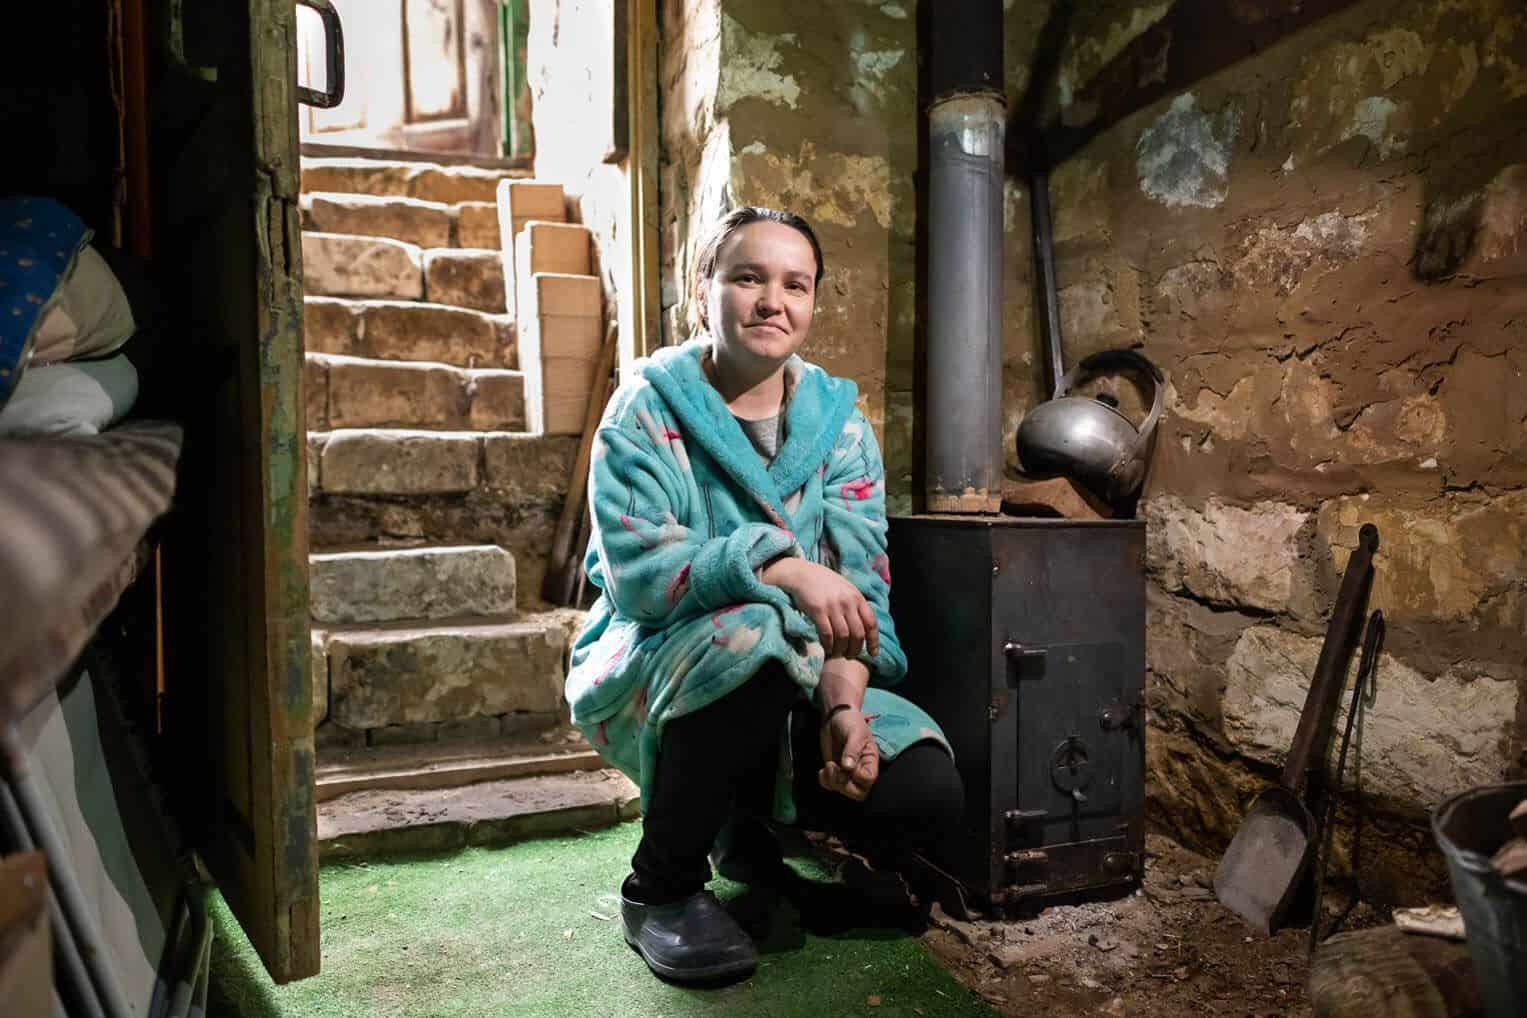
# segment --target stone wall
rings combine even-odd
[[[1451,793],[1522,769],[1527,624],[1527,407],[1522,374],[1527,362],[1527,12],[1495,0],[1415,0],[1405,3],[1357,3],[1111,126],[1054,175],[1057,256],[1068,363],[1098,348],[1136,345],[1168,375],[1167,410],[1141,511],[1150,528],[1150,799],[1156,821],[1212,849],[1235,829],[1245,795],[1282,763],[1319,650],[1325,617],[1360,524],[1373,521],[1382,533],[1371,605],[1384,610],[1390,628],[1362,748],[1366,802],[1383,813],[1383,835],[1366,840],[1363,861],[1375,893],[1422,894],[1444,882],[1424,825],[1425,811]],[[1169,5],[1116,3],[1089,10],[1061,64],[1062,85],[1051,100],[1064,106],[1129,39],[1164,15]],[[1009,393],[1039,384],[1037,370],[1012,362]],[[1013,420],[1028,404],[1009,400]]]
[[[734,205],[759,204],[790,209],[805,215],[818,232],[828,260],[813,331],[804,355],[833,371],[859,380],[862,409],[889,440],[909,434],[915,311],[916,33],[912,6],[898,3],[815,3],[793,0],[768,5],[729,0],[667,0],[663,12],[662,269],[666,339],[688,338],[689,273],[696,248],[710,225]],[[891,454],[903,474],[893,480],[898,495],[910,491],[910,455],[904,444]],[[885,428],[887,416],[899,417],[905,426]]]
[[[706,225],[719,219],[733,202],[728,190],[732,153],[727,124],[716,112],[721,63],[721,0],[663,0],[660,10],[659,53],[660,96],[659,213],[659,253],[663,343],[679,343],[690,334],[685,319],[689,302],[686,280]]]
[[[1425,897],[1445,884],[1424,812],[1449,792],[1524,769],[1527,641],[1527,388],[1527,13],[1510,0],[1362,0],[1115,123],[1055,172],[1051,185],[1067,364],[1101,348],[1136,345],[1167,374],[1167,407],[1141,512],[1150,523],[1150,803],[1153,822],[1200,848],[1217,852],[1235,830],[1248,799],[1281,765],[1357,526],[1371,520],[1383,532],[1372,605],[1386,610],[1390,632],[1362,742],[1365,801],[1377,814],[1364,838],[1365,889],[1377,897]],[[680,338],[687,265],[700,229],[737,202],[793,206],[821,227],[830,271],[809,356],[858,379],[885,444],[893,509],[910,506],[916,350],[917,15],[913,3],[745,4],[737,0],[670,0],[664,5],[663,270],[670,339]],[[1003,445],[1043,392],[1025,181],[1008,182]],[[1095,74],[1173,5],[1115,0],[1079,9],[1044,108],[1050,118],[1086,119],[1075,103]],[[1007,92],[1025,97],[1047,4],[1007,4]],[[1338,837],[1337,867],[1350,866],[1350,823]],[[1226,46],[1225,40],[1181,38],[1173,47]]]

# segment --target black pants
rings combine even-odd
[[[821,788],[816,777],[822,763],[819,739],[820,720],[816,706],[801,699],[798,686],[771,663],[730,694],[700,710],[666,724],[648,801],[643,836],[631,863],[636,883],[649,901],[676,900],[700,890],[711,877],[707,855],[718,833],[734,810],[758,816],[768,816],[777,764],[780,731],[789,716],[795,771],[793,789],[800,826],[836,833],[879,856],[921,848],[940,830],[956,822],[963,807],[963,789],[952,759],[942,747],[930,741],[913,745],[892,760],[882,760],[879,776],[862,803]]]

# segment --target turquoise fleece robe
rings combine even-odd
[[[949,747],[937,725],[919,708],[880,688],[901,680],[907,667],[890,614],[883,466],[872,428],[854,406],[856,386],[794,356],[786,365],[785,441],[772,463],[764,464],[700,366],[710,341],[696,340],[637,362],[608,405],[592,446],[589,493],[594,524],[585,568],[600,593],[574,646],[565,690],[574,722],[603,757],[638,783],[645,799],[655,770],[663,723],[702,708],[737,688],[769,660],[777,661],[808,696],[818,684],[824,654],[814,626],[782,590],[759,580],[760,567],[780,555],[800,556],[836,569],[859,588],[875,612],[880,632],[878,655],[860,657],[872,673],[863,708],[884,759],[924,739]],[[774,812],[782,822],[793,822],[788,741],[781,727],[781,767]]]

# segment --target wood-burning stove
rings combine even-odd
[[[890,519],[891,609],[910,667],[900,692],[932,714],[949,736],[966,789],[966,811],[960,828],[946,833],[928,861],[981,902],[1001,910],[1022,909],[1050,900],[1127,893],[1142,877],[1144,832],[1145,524],[1135,520],[1090,522],[994,516],[920,515]]]

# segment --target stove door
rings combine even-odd
[[[1005,533],[993,590],[992,790],[994,819],[1002,817],[1002,828],[994,831],[993,883],[1018,898],[1067,892],[1129,880],[1137,870],[1138,857],[1132,844],[1143,832],[1143,592],[1138,581],[1139,551],[1128,530],[1078,529],[1031,536],[1020,531]]]

